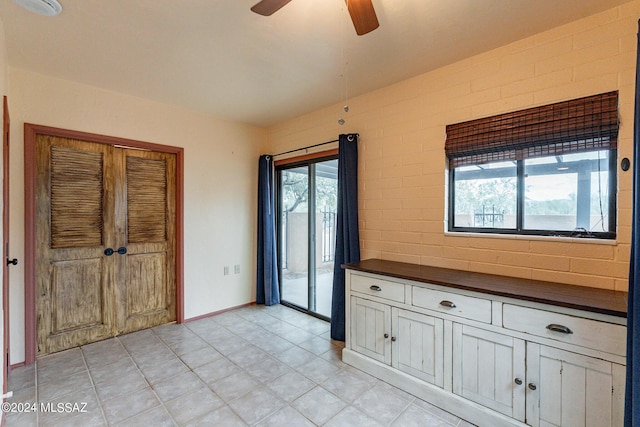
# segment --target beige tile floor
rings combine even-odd
[[[245,307],[208,318],[180,325],[171,324],[114,338],[40,358],[35,365],[17,368],[9,372],[8,387],[15,393],[9,402],[38,406],[37,412],[7,413],[5,426],[248,426],[408,426],[469,427],[469,423],[341,362],[342,343],[329,340],[329,323],[279,305]]]

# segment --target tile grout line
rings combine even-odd
[[[415,399],[416,398],[412,396],[413,398],[413,400],[408,401],[406,406],[386,425],[389,427],[391,427],[394,422],[403,415],[406,411],[413,403]]]
[[[277,412],[288,406],[305,418],[309,420],[312,424],[316,425],[314,422],[291,406],[291,402],[283,401],[286,404],[281,407],[273,410],[251,424],[252,425],[256,425],[265,420]],[[256,345],[251,342],[243,338],[235,332],[231,331],[223,324],[216,322],[220,326],[224,328],[236,337],[246,342],[251,345]],[[241,315],[238,315],[240,318],[253,324],[257,327],[271,333],[271,332],[265,329],[253,319],[249,319]],[[243,372],[252,377],[243,367],[238,365],[227,357],[227,355],[223,354],[221,355],[236,366]],[[290,341],[276,333],[275,335],[287,341],[296,347],[308,352],[309,351],[301,347],[296,343]],[[287,321],[271,315],[270,313],[265,313],[268,315],[278,320],[285,322],[292,326],[297,327],[297,326]],[[226,405],[241,419],[243,418],[238,415],[229,404],[231,401],[227,402],[224,398],[223,400]],[[266,352],[268,356],[278,360],[277,355]],[[287,364],[287,367],[293,372],[298,372],[298,370]],[[250,392],[250,391],[232,400],[232,401],[240,399]],[[305,377],[314,383],[318,388],[320,385],[306,376]],[[208,343],[208,341],[194,331],[193,332],[198,336]],[[317,334],[311,334],[314,338],[320,336]],[[297,398],[303,396],[316,387],[313,388]],[[271,380],[273,381],[285,374],[283,374]],[[315,353],[313,357],[318,357]],[[278,395],[278,399],[282,399]],[[216,393],[213,389],[212,392]],[[265,384],[268,389],[269,387]],[[279,361],[281,363],[285,362]]]
[[[95,394],[96,402],[97,402],[104,421],[106,425],[108,425],[108,421],[105,414],[100,397],[98,395],[96,387],[90,368],[88,364],[83,350],[81,345],[79,348],[82,359],[87,371],[88,376],[92,386],[93,393]]]
[[[207,345],[211,347],[214,351],[216,351],[221,354],[221,356],[237,367],[243,372],[252,377],[249,373],[246,373],[246,370],[242,367],[238,365],[227,357],[227,355],[221,353],[212,346],[211,346],[207,340],[196,332],[185,326],[193,333],[207,343]],[[205,384],[215,395],[220,397],[225,404],[234,414],[238,416],[239,419],[244,420],[233,408],[233,407],[229,405],[232,402],[245,396],[252,391],[250,391],[230,401],[226,400],[220,396],[209,386],[205,382]],[[249,344],[253,345],[252,343],[246,340],[220,323],[218,325],[228,331],[236,337],[248,343]],[[261,418],[251,425],[256,425],[268,417],[272,415],[278,411],[283,408],[279,408]],[[255,323],[251,320],[243,318],[243,320],[249,321]],[[194,372],[195,375],[202,381],[198,375]],[[269,357],[275,356],[268,353]],[[255,325],[263,329],[260,325]],[[288,405],[288,402],[284,402]],[[223,379],[228,377],[224,377]],[[271,379],[274,380],[276,379]]]
[[[137,414],[131,416],[119,421],[114,424],[120,424],[140,414],[151,410],[160,406],[163,407],[164,410],[171,419],[175,426],[178,426],[177,422],[176,422],[171,414],[165,406],[164,403],[157,394],[155,390],[138,364],[138,363],[121,340],[119,336],[113,338],[115,338],[122,347],[135,366],[137,370],[137,372],[141,374],[144,379],[150,390],[156,398],[160,405],[150,408]],[[113,425],[107,421],[107,425]],[[102,407],[102,399],[100,399],[101,405]]]
[[[321,382],[317,382],[313,379],[308,377],[302,373],[299,372],[298,369],[291,367],[293,371],[301,374],[310,381],[316,385],[298,397],[291,402],[287,402],[287,405],[300,414],[306,419],[308,419],[312,424],[317,425],[314,421],[310,419],[303,413],[302,413],[292,406],[292,403],[303,397],[307,395],[317,388],[320,388],[326,392],[333,396],[340,401],[344,402],[345,406],[339,411],[328,419],[324,424],[328,423],[340,413],[348,407],[352,407],[353,402],[346,401],[329,390],[328,390],[322,385],[327,379]],[[290,342],[295,346],[303,350],[307,351],[311,353],[316,357],[323,360],[320,356],[300,346],[299,343],[292,342],[283,337],[282,338]],[[318,338],[325,339],[320,336],[327,332],[324,332],[319,334],[315,333],[310,334],[313,335],[313,338]],[[296,327],[298,326],[286,320],[271,316],[277,319]],[[368,391],[374,386],[375,382],[373,382],[371,386],[366,390]],[[344,368],[337,367],[339,372]],[[334,344],[329,340],[330,345],[334,346]],[[301,342],[305,342],[309,340],[307,340]],[[275,334],[279,336],[279,334]]]
[[[202,379],[190,366],[186,364],[178,354],[162,339],[161,335],[156,333],[155,328],[151,328],[152,332],[180,361],[180,362],[184,364],[188,371],[194,374],[198,381],[223,401],[225,405],[229,407],[237,416],[239,416],[228,404],[228,402],[220,396],[206,383]],[[214,351],[218,352],[214,347],[209,344],[209,342],[187,327],[185,326],[181,326],[188,330],[192,333],[197,336],[201,339]],[[210,413],[206,413],[201,416],[187,421],[187,422],[191,422],[201,418],[209,414]],[[176,399],[188,393],[188,391],[184,393],[171,399],[172,400]],[[222,357],[226,358],[226,356],[220,353]],[[233,363],[230,359],[229,363]],[[165,326],[162,325],[158,327]],[[172,414],[169,412],[170,416]],[[173,421],[177,424],[175,420]],[[165,403],[161,401],[163,404]]]
[[[224,406],[227,406],[239,419],[243,419],[242,418],[229,404],[225,399],[220,396],[206,383],[200,377],[190,366],[187,366],[202,383],[213,393],[217,396],[224,402]],[[204,341],[207,345],[209,347],[214,351],[218,353],[225,359],[237,366],[234,362],[229,359],[228,359],[226,355],[221,353],[210,344],[205,338],[200,335],[195,331],[194,331],[187,326],[185,325],[184,327]],[[231,331],[227,328],[220,324],[218,325],[222,327],[230,333],[237,337],[242,339],[243,338],[236,336],[238,335]],[[200,419],[206,417],[209,413],[205,413],[207,414],[204,414],[197,419]],[[176,355],[179,359],[181,357],[176,354]],[[243,341],[247,342],[248,343],[249,342],[243,339]]]
[[[302,376],[316,385],[300,396],[299,396],[291,402],[285,401],[285,407],[289,407],[295,411],[314,425],[317,426],[319,425],[291,405],[296,400],[309,393],[317,387],[320,387],[332,395],[334,394],[325,389],[321,387],[321,384],[317,383],[312,379],[299,372],[296,368],[294,368],[287,364],[287,367],[291,369],[292,372],[296,372],[301,374]],[[265,420],[269,417],[282,409],[283,408],[279,408],[270,413],[258,420],[252,425],[256,425]],[[299,343],[292,342],[286,338],[282,337],[278,334],[276,335],[289,342],[294,346],[299,348],[305,351],[310,351],[299,346]],[[287,321],[273,316],[269,313],[266,314],[274,318],[285,322],[295,327],[299,327],[298,326]],[[259,325],[252,319],[247,319],[241,316],[242,318],[255,324],[262,329],[264,329]],[[312,334],[314,338],[321,336],[318,334]],[[319,358],[319,356],[311,352],[315,357]],[[271,380],[273,381],[281,376]],[[276,358],[275,355],[270,355]],[[336,398],[341,399],[336,396]],[[266,328],[265,331],[270,332],[266,330]]]

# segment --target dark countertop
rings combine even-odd
[[[390,277],[440,285],[471,291],[576,309],[626,318],[628,293],[625,292],[518,278],[434,267],[376,259],[369,259],[354,263],[341,265],[345,269],[356,270]]]

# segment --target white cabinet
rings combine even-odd
[[[443,319],[396,308],[392,308],[392,335],[394,339],[392,353],[392,364],[394,368],[442,388],[444,379],[443,374],[443,350],[444,346],[443,339]]]
[[[560,427],[583,426],[617,426],[623,423],[625,370],[625,366],[604,360],[533,343],[527,343],[527,423],[533,426],[556,426]]]
[[[525,421],[525,394],[524,390],[525,368],[525,344],[523,340],[466,325],[455,323],[453,327],[453,392],[470,400],[521,421]]]
[[[391,365],[391,347],[388,342],[391,332],[391,307],[386,304],[375,302],[366,299],[355,297],[351,297],[351,348],[356,351],[373,359]]]
[[[351,296],[351,348],[357,352],[428,382],[439,386],[443,385],[443,320],[391,307],[386,304],[372,301],[359,297]]]
[[[410,280],[404,276],[400,279],[347,270],[346,296],[348,301],[346,344],[342,360],[480,426],[607,427],[623,425],[626,329],[622,318],[500,296]]]

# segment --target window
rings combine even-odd
[[[449,159],[449,231],[604,238],[615,239],[617,136],[618,132],[617,91],[448,126],[445,150]]]

